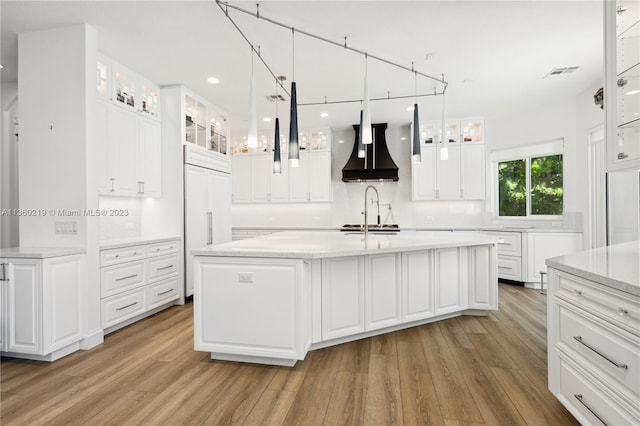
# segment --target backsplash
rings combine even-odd
[[[117,197],[100,197],[99,204],[100,209],[108,211],[106,215],[100,217],[100,241],[108,240],[132,238],[140,237],[142,233],[141,228],[141,200],[137,198]]]

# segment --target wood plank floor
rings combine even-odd
[[[69,424],[74,425],[166,424],[365,425],[427,424],[442,425],[503,425],[512,424],[545,425],[578,424],[547,389],[546,330],[546,297],[537,291],[500,283],[499,288],[499,310],[484,317],[460,317],[312,352],[293,368],[259,366],[210,360],[207,353],[193,351],[192,304],[175,307],[107,336],[104,344],[90,351],[77,352],[52,364],[3,358],[0,367],[0,423],[5,425]]]

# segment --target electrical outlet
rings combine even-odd
[[[563,222],[552,222],[552,227],[561,227],[562,223]]]
[[[55,234],[76,235],[78,234],[78,222],[74,221],[69,222],[55,222]]]
[[[238,281],[241,283],[253,283],[253,273],[248,272],[246,273],[239,273],[238,276]]]

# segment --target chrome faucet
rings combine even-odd
[[[375,191],[376,195],[377,213],[377,217],[378,225],[380,225],[380,203],[378,190],[374,186],[370,185],[366,187],[364,197],[364,234],[366,238],[368,234],[368,218],[367,197],[367,193],[369,189],[373,189]],[[373,198],[372,201],[373,204]]]

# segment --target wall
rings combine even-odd
[[[2,130],[0,150],[0,210],[18,208],[18,141],[15,135],[16,127],[14,123],[18,116],[18,88],[17,83],[2,83],[0,91],[0,99],[2,106]],[[0,247],[13,247],[19,245],[19,220],[18,216],[6,213],[0,215]]]

